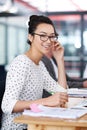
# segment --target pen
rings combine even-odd
[[[48,93],[52,95],[55,93],[51,91]]]

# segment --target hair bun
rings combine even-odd
[[[34,15],[30,16],[30,21],[37,19],[39,17],[37,15]]]
[[[32,22],[36,21],[38,17],[37,15],[32,15],[31,17],[30,15],[30,20],[28,24],[30,26]]]

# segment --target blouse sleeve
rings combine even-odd
[[[42,69],[43,76],[44,84],[44,89],[48,90],[46,91],[59,92],[64,92],[68,91],[57,83],[59,82],[57,82],[51,77],[44,64],[41,62],[42,66],[43,66]]]
[[[24,60],[19,58],[20,59],[16,58],[15,59],[12,63],[7,74],[6,82],[6,86],[4,96],[2,102],[2,109],[4,113],[12,113],[13,108],[16,103],[19,99],[19,96],[22,90],[24,83],[24,81],[26,77],[26,66]]]

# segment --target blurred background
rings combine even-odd
[[[83,77],[83,73],[87,62],[87,1],[85,0],[0,0],[0,75],[2,75],[3,71],[7,71],[8,69],[8,65],[10,64],[14,57],[20,54],[25,52],[28,48],[27,41],[27,35],[28,37],[27,30],[27,22],[30,15],[35,14],[39,15],[40,14],[48,16],[54,23],[57,31],[59,35],[59,40],[64,47],[65,49],[64,57],[65,61],[65,65],[66,71],[70,77],[77,77],[75,78]]]

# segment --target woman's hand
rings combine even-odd
[[[53,45],[52,51],[53,53],[53,55],[56,60],[60,60],[63,59],[64,55],[64,48],[59,42],[55,42]]]
[[[43,101],[43,105],[49,106],[52,107],[64,107],[66,103],[67,101],[68,103],[68,97],[67,93],[63,92],[58,92],[53,95],[48,97],[49,98],[44,98],[45,100],[45,105]]]

